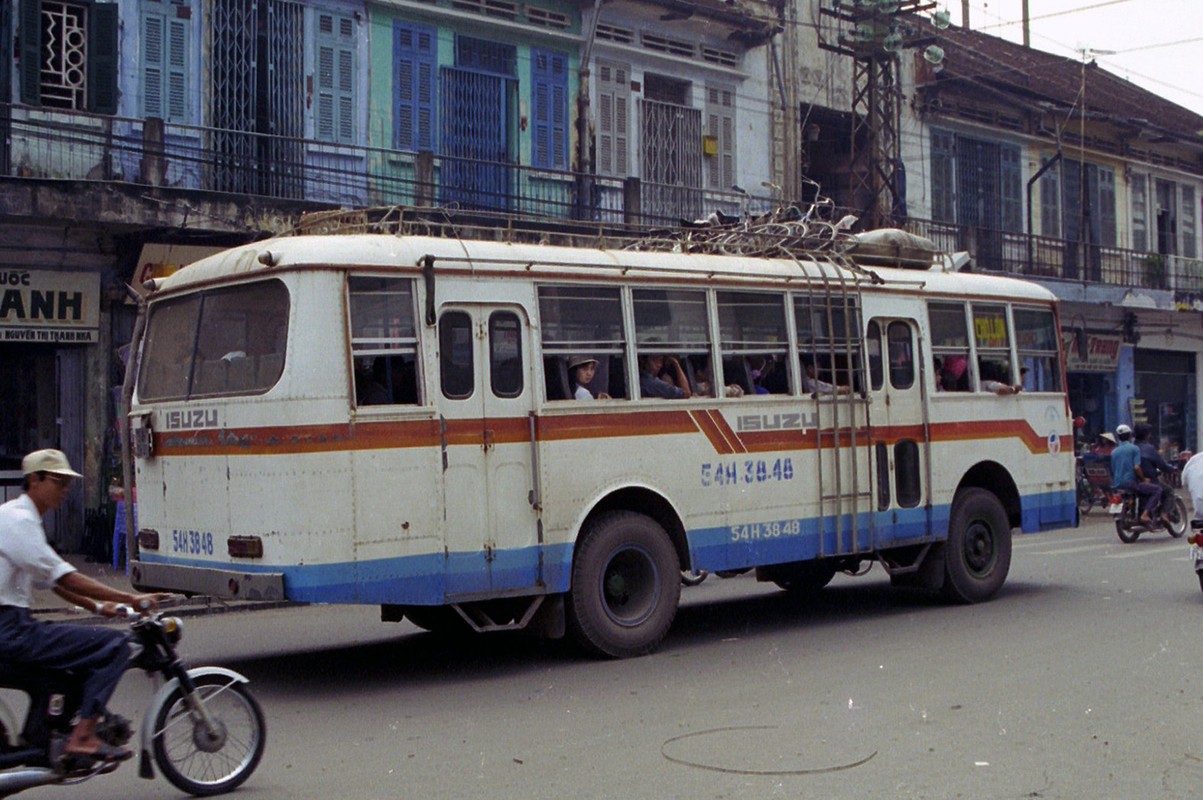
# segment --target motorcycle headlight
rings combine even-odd
[[[183,623],[181,619],[177,617],[166,617],[161,620],[162,627],[168,641],[173,645],[179,642],[182,637],[183,629]]]

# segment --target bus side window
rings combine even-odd
[[[524,386],[521,344],[521,324],[516,314],[506,311],[499,311],[490,315],[489,326],[490,376],[492,390],[495,396],[509,398],[518,397],[523,392]]]
[[[414,326],[414,301],[411,280],[368,276],[349,276],[349,315],[354,374],[355,403],[357,407],[401,404],[412,405],[419,403],[416,332]]]
[[[569,360],[582,357],[596,360],[595,376],[588,388],[596,395],[606,394],[611,398],[625,398],[627,393],[624,358],[625,338],[620,291],[616,288],[572,285],[572,286],[539,286],[539,319],[545,399],[549,401],[565,401],[574,399],[568,367]]]
[[[745,395],[790,394],[785,296],[779,294],[759,292],[719,291],[716,295],[723,370],[725,385],[738,385]]]
[[[888,350],[890,360],[889,364],[890,384],[897,389],[908,389],[914,384],[914,365],[912,341],[910,326],[906,323],[901,321],[890,322],[887,330]]]
[[[706,295],[700,291],[669,289],[636,289],[632,293],[638,363],[639,398],[677,399],[691,397],[694,387],[687,372],[691,356],[708,357],[710,353]]]
[[[928,306],[932,348],[935,359],[935,390],[946,392],[963,392],[971,390],[969,352],[969,337],[964,304],[952,302],[930,302]]]
[[[884,381],[881,335],[880,326],[877,320],[869,321],[865,342],[868,359],[871,389],[876,391],[882,389]]]
[[[450,399],[464,399],[471,396],[474,390],[474,369],[472,323],[469,315],[461,311],[448,311],[439,319],[440,373],[443,395]]]
[[[1061,369],[1054,313],[1047,309],[1021,308],[1015,307],[1013,311],[1015,334],[1024,391],[1061,391]]]

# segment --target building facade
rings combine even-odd
[[[119,476],[119,395],[141,280],[171,271],[201,253],[290,229],[306,211],[378,207],[430,209],[435,218],[504,228],[507,217],[521,216],[547,226],[670,224],[719,208],[736,213],[769,205],[773,191],[768,43],[780,32],[779,4],[707,2],[518,3],[507,0],[121,0],[17,0],[0,6],[0,237],[0,269],[7,287],[0,319],[0,371],[8,387],[0,420],[0,481],[9,493],[19,492],[21,455],[38,447],[61,447],[87,477],[47,526],[55,546],[69,550],[94,547],[104,536],[108,489]]]

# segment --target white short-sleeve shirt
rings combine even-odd
[[[48,589],[66,574],[75,571],[74,567],[59,556],[47,542],[40,514],[31,498],[23,493],[20,497],[0,505],[0,604],[28,608],[32,606],[34,589]]]

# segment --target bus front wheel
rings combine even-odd
[[[647,654],[664,638],[675,616],[680,596],[681,570],[676,552],[665,530],[648,516],[628,511],[612,511],[600,515],[585,525],[572,569],[572,586],[567,598],[568,623],[575,639],[588,650],[607,657],[623,658]]]
[[[948,598],[960,603],[975,603],[989,599],[1001,588],[1009,571],[1012,548],[1010,521],[1005,509],[994,494],[981,488],[970,488],[957,493],[950,514],[948,538],[945,544],[945,570],[944,593]]]

